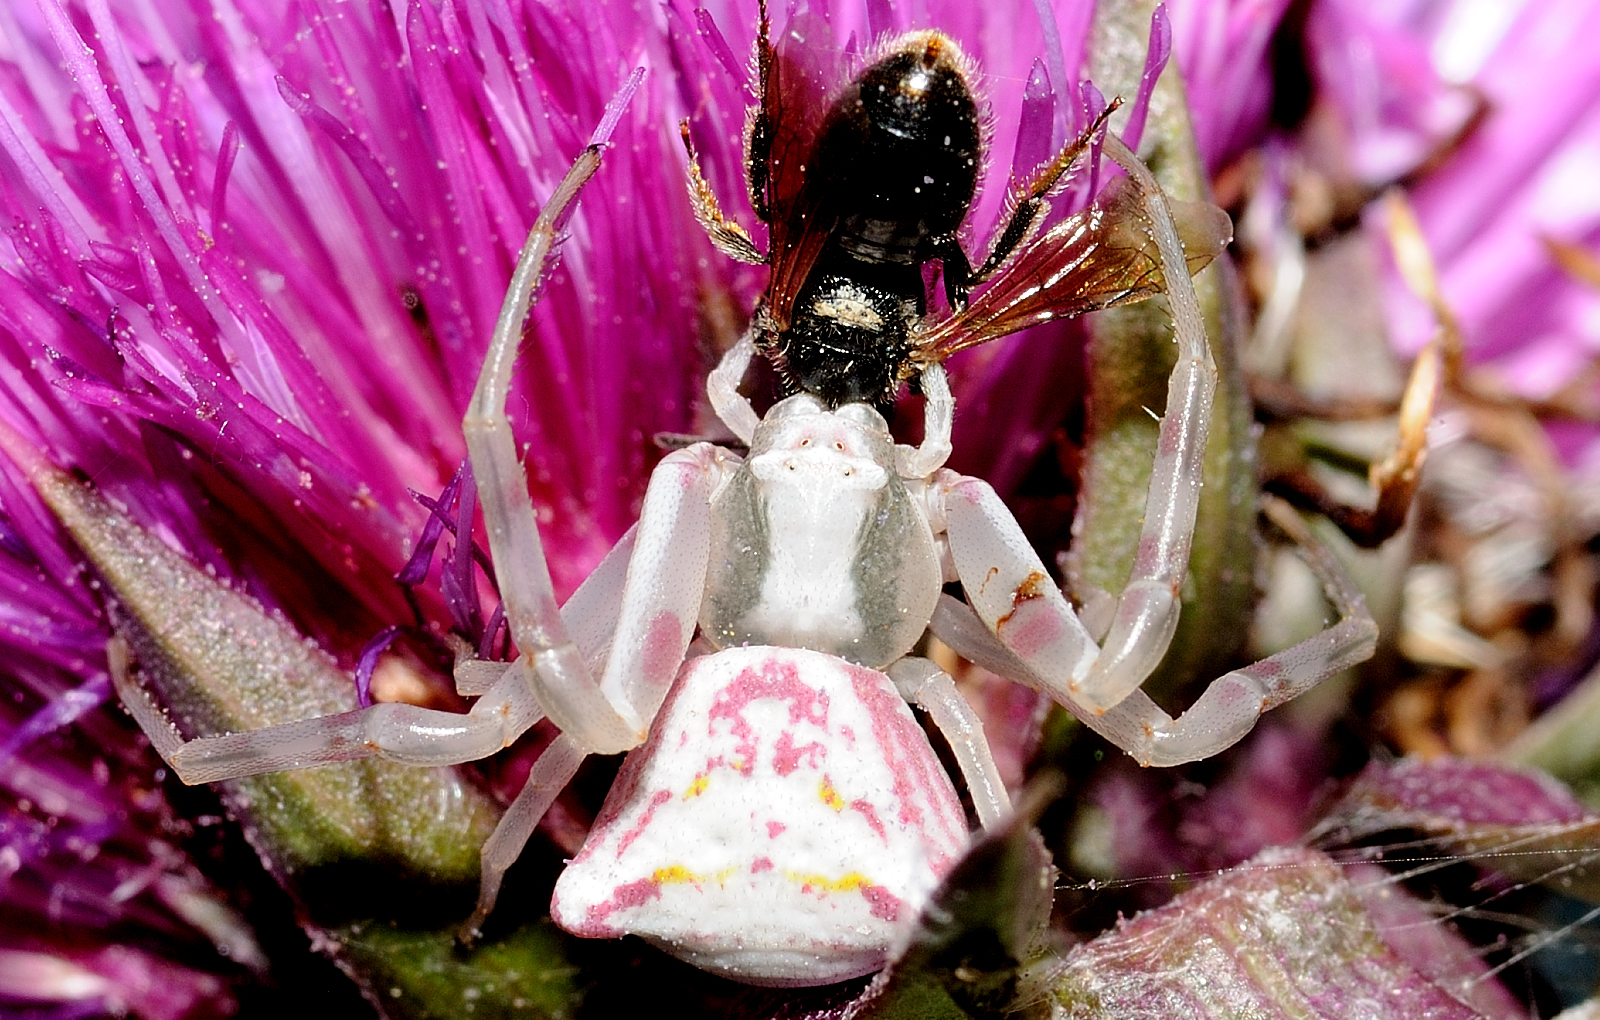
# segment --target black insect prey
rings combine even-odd
[[[746,137],[746,168],[751,208],[769,228],[768,252],[762,253],[742,226],[728,218],[699,170],[685,120],[682,133],[690,154],[689,185],[696,214],[717,248],[735,259],[771,267],[766,291],[752,318],[751,340],[774,366],[785,396],[808,391],[831,407],[862,401],[887,412],[904,381],[915,381],[924,366],[962,349],[1043,322],[1150,296],[1162,287],[1158,258],[1146,231],[1132,228],[1144,215],[1126,188],[1109,187],[1089,206],[1039,235],[1050,198],[1118,106],[1115,100],[1049,161],[1032,170],[1007,196],[1006,215],[984,260],[974,269],[958,238],[984,170],[984,130],[975,88],[976,71],[954,40],[935,29],[912,32],[880,42],[863,70],[840,85],[795,53],[813,43],[786,35],[781,47],[772,46],[767,10],[762,2],[756,44],[759,99],[750,112]],[[1173,208],[1196,270],[1226,242],[1229,226],[1206,208]],[[949,315],[930,317],[925,266],[939,262]]]

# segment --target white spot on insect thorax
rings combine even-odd
[[[834,320],[844,325],[876,330],[882,327],[883,321],[880,315],[874,310],[866,293],[856,288],[847,286],[833,290],[828,298],[815,301],[811,310],[817,316]]]

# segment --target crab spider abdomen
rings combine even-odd
[[[565,929],[589,938],[636,934],[694,965],[748,983],[783,986],[831,983],[882,968],[892,942],[968,844],[967,818],[950,780],[893,684],[884,674],[814,651],[763,646],[733,649],[688,661],[661,710],[647,744],[628,758],[583,849],[559,878],[551,914]]]

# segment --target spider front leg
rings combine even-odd
[[[944,520],[951,556],[972,605],[968,614],[943,603],[933,622],[933,631],[963,654],[988,656],[1007,675],[1044,689],[1081,719],[1146,764],[1172,764],[1212,754],[1242,737],[1260,714],[1372,651],[1374,628],[1362,602],[1326,557],[1311,556],[1344,620],[1317,638],[1215,682],[1189,711],[1175,721],[1137,689],[1165,656],[1179,618],[1178,588],[1187,570],[1216,375],[1196,296],[1165,198],[1144,165],[1115,136],[1106,136],[1107,151],[1127,172],[1139,194],[1160,256],[1179,349],[1169,386],[1133,569],[1113,611],[1103,646],[1098,648],[1053,583],[1005,507],[985,483],[948,474],[936,479],[933,495]]]
[[[1232,745],[1249,732],[1260,715],[1302,694],[1325,679],[1372,656],[1378,632],[1362,597],[1347,573],[1286,503],[1271,496],[1263,500],[1263,513],[1293,541],[1322,584],[1326,595],[1341,619],[1331,627],[1272,656],[1214,680],[1190,708],[1175,719],[1138,689],[1105,713],[1096,713],[1061,695],[1060,666],[1038,656],[1005,632],[997,634],[982,617],[979,598],[970,606],[943,595],[929,628],[961,656],[992,672],[1050,694],[1086,726],[1126,751],[1142,765],[1167,767],[1209,757]],[[1059,624],[1063,610],[1046,601],[1027,630],[1036,632]]]
[[[1137,689],[1162,661],[1177,627],[1180,605],[1177,592],[1187,570],[1202,483],[1203,463],[1218,377],[1195,290],[1189,275],[1181,243],[1163,192],[1141,160],[1110,132],[1104,137],[1107,154],[1124,168],[1141,199],[1149,229],[1158,248],[1178,353],[1169,381],[1165,413],[1161,421],[1139,539],[1129,580],[1118,597],[1100,655],[1091,673],[1071,680],[1067,696],[1096,714],[1108,711]]]
[[[716,447],[703,443],[668,455],[652,474],[629,556],[614,628],[598,682],[582,647],[574,640],[557,605],[527,484],[505,409],[522,326],[554,254],[574,197],[599,165],[599,146],[591,146],[559,185],[533,227],[512,280],[463,425],[508,624],[521,657],[504,682],[520,680],[562,734],[535,765],[528,782],[484,848],[479,905],[465,929],[469,937],[491,910],[501,879],[553,799],[588,754],[616,754],[640,745],[682,662],[696,626],[710,551],[710,499],[735,459]],[[614,589],[614,564],[607,563],[605,586]],[[595,596],[597,606],[608,602],[603,591]]]
[[[708,443],[670,453],[652,474],[626,564],[619,605],[612,600],[616,566],[609,557],[601,566],[597,592],[580,588],[568,605],[582,600],[597,612],[571,616],[590,632],[574,640],[563,612],[512,633],[522,655],[501,683],[520,682],[542,704],[563,734],[538,758],[525,786],[484,846],[479,904],[464,930],[471,935],[491,911],[502,878],[556,796],[589,754],[625,751],[641,743],[685,657],[696,624],[710,552],[710,496],[732,468],[732,456]],[[514,597],[525,607],[554,601],[548,573],[511,574],[496,566],[509,621]],[[543,555],[530,502],[524,519],[496,520],[508,503],[484,498],[485,519],[491,530],[531,529],[511,539]],[[593,734],[636,725],[623,747],[610,748],[586,742]],[[556,702],[577,721],[569,729],[548,706]],[[520,466],[513,461],[514,478],[524,499],[527,493]],[[604,626],[614,608],[615,627],[607,636]],[[601,669],[591,670],[590,663],[603,654]]]
[[[1178,589],[1188,566],[1217,374],[1183,249],[1163,193],[1141,161],[1114,135],[1105,135],[1106,152],[1125,169],[1139,196],[1160,257],[1179,352],[1168,385],[1166,412],[1161,423],[1138,547],[1130,576],[1115,605],[1103,644],[1099,649],[1056,589],[1004,506],[986,485],[971,479],[948,478],[942,483],[950,549],[973,606],[986,625],[1043,677],[1054,698],[1096,715],[1107,712],[1132,694],[1163,660],[1179,621]]]
[[[496,566],[507,623],[524,661],[523,674],[547,714],[562,731],[595,753],[617,753],[638,744],[645,724],[625,701],[608,699],[600,690],[561,619],[537,526],[537,520],[505,409],[522,327],[553,258],[576,194],[599,167],[600,145],[589,146],[554,192],[532,228],[515,271],[462,426],[480,495],[492,559]]]

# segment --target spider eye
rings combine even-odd
[[[808,447],[812,440],[808,437],[801,440],[799,444],[802,447]]]
[[[845,447],[844,443],[841,441],[836,441],[834,445],[837,451],[844,451]]]

